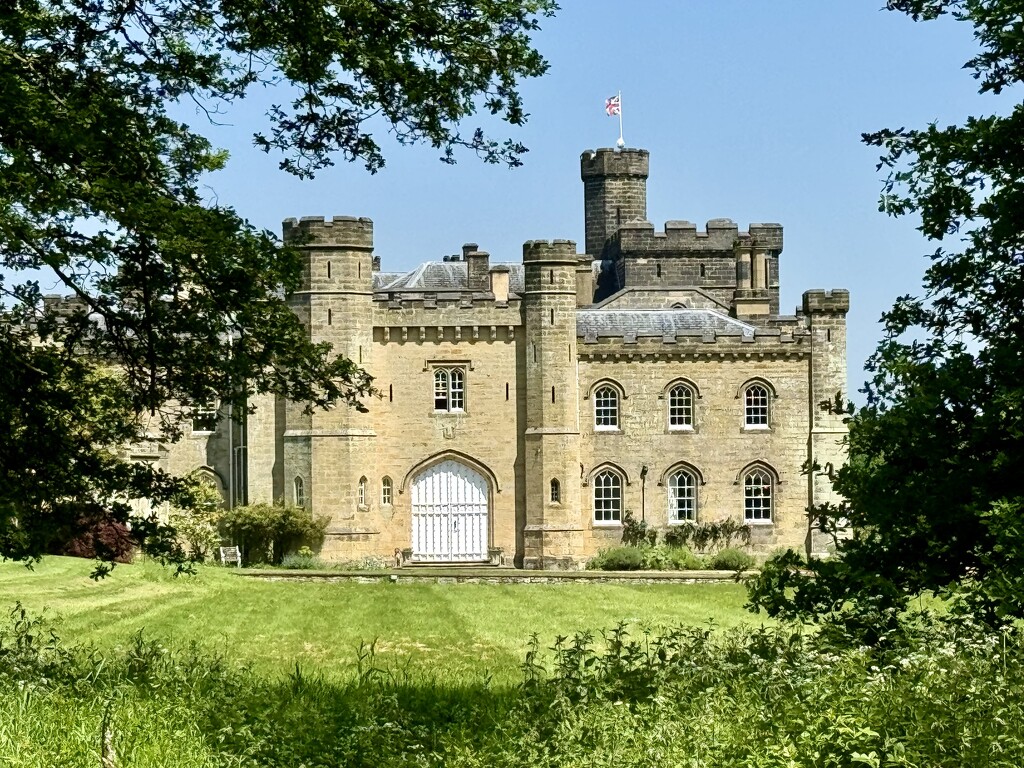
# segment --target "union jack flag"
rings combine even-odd
[[[621,114],[621,97],[618,95],[606,99],[605,109],[608,116],[615,116]]]

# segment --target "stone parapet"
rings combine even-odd
[[[601,148],[596,150],[586,150],[581,155],[581,177],[584,181],[596,177],[621,176],[630,176],[645,179],[649,177],[649,151],[641,149],[625,149]]]
[[[821,314],[840,314],[844,315],[849,311],[850,305],[849,291],[845,289],[835,289],[829,290],[815,289],[804,292],[802,310],[804,315]]]
[[[686,221],[667,221],[663,231],[656,231],[653,223],[647,221],[623,223],[614,238],[614,245],[621,253],[630,254],[648,251],[655,252],[697,252],[732,251],[739,247],[763,250],[778,255],[783,249],[783,227],[778,224],[750,224],[747,231],[741,231],[735,222],[725,218],[709,220],[703,231],[698,230],[696,224]]]
[[[299,219],[293,218],[284,219],[282,226],[284,241],[292,245],[314,245],[318,248],[335,246],[347,249],[373,249],[373,223],[371,219],[363,217],[337,216],[330,219],[320,216],[310,216]]]

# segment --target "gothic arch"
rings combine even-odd
[[[700,469],[694,465],[686,461],[677,461],[664,470],[659,479],[658,486],[664,486],[669,476],[680,470],[685,470],[693,474],[700,486],[706,485],[706,481]]]
[[[615,390],[620,400],[628,399],[628,396],[621,384],[611,378],[606,377],[597,380],[590,386],[583,399],[591,399],[596,391],[604,386],[608,386]]]
[[[586,477],[585,487],[591,485],[594,477],[603,471],[610,470],[620,475],[627,487],[632,484],[628,474],[622,467],[612,462],[603,462],[593,467]]]
[[[700,390],[696,383],[690,379],[685,377],[676,377],[669,381],[664,387],[658,399],[668,399],[670,393],[672,389],[679,385],[683,385],[689,387],[693,393],[696,399],[702,399],[702,395]]]
[[[735,477],[734,484],[738,485],[742,483],[745,476],[751,472],[758,469],[765,471],[771,476],[773,481],[776,485],[780,485],[782,481],[778,472],[772,465],[765,461],[759,459],[749,463],[741,469]]]
[[[771,381],[763,377],[756,376],[748,379],[741,384],[736,393],[736,399],[742,399],[747,389],[752,386],[759,385],[765,388],[772,399],[776,399],[778,396],[777,390]]]
[[[483,475],[486,479],[495,493],[501,493],[501,488],[496,476],[489,467],[471,456],[462,452],[453,450],[447,450],[435,454],[413,465],[406,473],[398,489],[398,493],[403,494],[411,479],[421,472],[445,461],[450,460],[464,464]]]

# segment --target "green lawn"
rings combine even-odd
[[[47,558],[31,571],[16,563],[0,563],[0,605],[5,608],[19,601],[34,614],[45,612],[62,640],[106,647],[121,645],[141,628],[146,636],[176,645],[194,641],[236,660],[247,660],[262,672],[286,672],[297,663],[343,677],[355,669],[360,643],[376,642],[377,663],[408,666],[417,673],[462,680],[489,675],[496,681],[516,681],[530,635],[536,633],[546,647],[558,636],[582,630],[601,630],[624,620],[638,628],[711,623],[722,628],[761,623],[763,619],[744,612],[745,588],[735,583],[641,585],[585,583],[559,584],[377,584],[262,581],[241,577],[224,568],[204,568],[194,577],[174,577],[171,571],[152,563],[117,567],[111,576],[97,583],[88,578],[91,562],[66,558]]]

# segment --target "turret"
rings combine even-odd
[[[646,220],[646,183],[649,173],[649,154],[647,150],[637,149],[605,149],[589,150],[581,154],[581,177],[584,182],[586,253],[596,258],[600,257],[609,238],[613,236],[621,225],[629,222]]]
[[[841,405],[847,401],[847,388],[846,316],[849,309],[849,292],[844,289],[812,290],[804,292],[802,310],[810,331],[809,396],[809,409],[810,433],[808,447],[808,461],[811,466],[817,465],[820,469],[808,474],[808,498],[811,506],[829,502],[836,504],[839,500],[827,475],[829,468],[838,469],[846,460],[845,438],[848,432],[843,413],[835,408],[837,394]],[[824,550],[827,540],[809,533],[808,550],[820,552]],[[822,407],[826,402],[831,403],[831,408]]]
[[[574,556],[581,551],[583,531],[579,476],[580,461],[576,336],[577,268],[579,260],[573,241],[528,241],[523,248],[525,287],[522,304],[526,339],[526,408],[525,441],[526,514],[524,568],[562,568],[575,566]]]
[[[304,254],[299,289],[288,299],[292,308],[302,320],[313,342],[330,342],[334,353],[345,357],[365,369],[371,362],[373,320],[372,316],[373,226],[371,219],[347,217],[305,217],[299,220],[289,219],[283,223],[284,240]],[[331,517],[332,527],[359,514],[357,491],[360,476],[372,474],[366,462],[373,459],[371,416],[344,405],[329,411],[317,411],[312,415],[303,413],[305,403],[286,404],[284,495],[287,501],[296,502],[296,478],[300,478],[306,504],[317,515]]]

